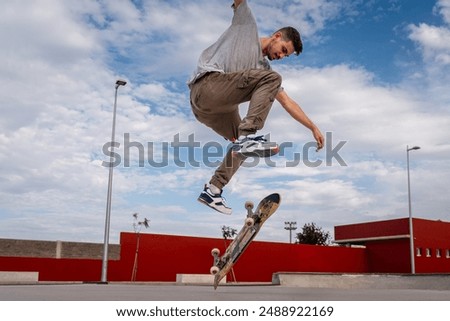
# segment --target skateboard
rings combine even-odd
[[[247,216],[245,220],[244,225],[235,238],[226,249],[225,253],[221,257],[219,249],[215,248],[210,252],[214,258],[214,263],[209,272],[214,275],[214,289],[216,289],[219,283],[228,273],[256,236],[260,230],[265,221],[276,211],[279,206],[281,199],[280,195],[277,193],[273,193],[263,198],[253,212],[254,204],[248,200],[245,204],[245,207],[247,211]]]

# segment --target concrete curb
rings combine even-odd
[[[0,271],[0,284],[31,284],[38,283],[39,276],[39,272],[26,272],[4,271]]]
[[[177,274],[176,277],[176,284],[181,285],[179,284],[188,285],[213,285],[214,283],[214,275],[208,274]],[[225,284],[226,282],[226,278],[223,278],[220,282],[220,284]]]
[[[450,275],[441,274],[425,275],[389,274],[342,274],[300,273],[281,272],[273,274],[272,283],[275,285],[294,287],[315,288],[361,289],[410,289],[433,290],[450,290]]]

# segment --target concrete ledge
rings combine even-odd
[[[10,284],[33,283],[37,283],[38,281],[39,276],[39,272],[14,272],[16,271],[8,272],[0,271],[0,284]]]
[[[336,288],[376,289],[413,289],[436,290],[450,290],[450,275],[440,274],[413,275],[401,274],[333,274],[311,273],[285,273],[281,272],[273,274],[272,283],[276,285],[296,287],[315,288]]]
[[[182,284],[186,285],[188,284],[193,285],[193,284],[197,285],[200,284],[209,285],[213,285],[214,281],[214,276],[210,274],[177,274],[176,277],[176,283],[178,284]],[[226,278],[225,278],[221,280],[220,284],[222,284],[226,283]]]

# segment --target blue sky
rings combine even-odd
[[[130,147],[130,166],[120,165],[114,169],[111,241],[118,242],[120,231],[133,231],[133,212],[151,220],[148,232],[199,236],[220,237],[222,224],[240,229],[245,213],[243,206],[246,200],[256,201],[273,192],[281,192],[282,205],[258,239],[286,242],[289,236],[284,229],[284,221],[297,221],[298,226],[313,222],[332,232],[335,225],[404,217],[408,215],[406,175],[406,146],[420,145],[421,150],[411,152],[411,175],[414,216],[450,221],[450,202],[448,198],[450,175],[450,145],[448,141],[450,120],[450,1],[396,1],[392,0],[354,1],[339,0],[249,1],[259,26],[260,37],[286,25],[296,26],[303,35],[304,53],[271,64],[283,77],[283,87],[302,107],[324,133],[330,133],[329,151],[341,144],[339,154],[346,166],[334,159],[327,166],[327,149],[317,153],[307,148],[312,139],[310,132],[290,118],[276,102],[262,133],[270,133],[272,139],[289,147],[284,155],[274,157],[269,165],[263,161],[240,170],[223,192],[234,211],[232,216],[219,215],[195,201],[215,169],[203,161],[202,151],[224,150],[228,143],[196,121],[191,114],[186,83],[202,50],[214,42],[230,23],[232,15],[231,3],[220,1],[40,1],[9,1],[0,11],[0,81],[0,161],[0,237],[9,238],[103,242],[108,172],[101,162],[108,160],[101,149],[110,140],[115,80],[121,78],[129,83],[119,89],[116,139],[122,146],[115,151],[124,159],[125,133],[134,146]],[[174,149],[170,144],[176,136],[184,142],[193,134],[198,145],[193,156],[201,165],[180,167],[173,161]],[[168,143],[168,167],[155,167],[148,163],[149,142],[159,157],[164,144]],[[295,154],[303,156],[306,147],[308,159],[292,166]],[[139,166],[139,154],[137,144],[144,152],[143,166]],[[187,151],[181,150],[181,159],[187,161]]]

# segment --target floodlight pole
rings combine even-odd
[[[410,149],[407,145],[406,149],[407,155],[407,172],[408,194],[408,198],[409,220],[409,224],[410,244],[410,248],[411,274],[415,274],[415,257],[414,246],[413,225],[412,215],[411,198],[410,177],[409,156],[409,152],[412,150],[417,150],[421,148],[419,146],[415,146],[411,148]]]
[[[285,222],[285,229],[289,231],[290,236],[289,241],[290,239],[290,244],[292,244],[292,231],[297,229],[296,224],[298,223],[296,222]]]
[[[116,110],[117,108],[117,99],[118,87],[126,85],[126,81],[121,80],[117,80],[115,86],[115,94],[113,114],[113,119],[111,141],[111,149],[109,167],[108,187],[107,194],[106,214],[105,223],[104,241],[103,254],[102,264],[101,283],[107,283],[108,256],[109,242],[110,223],[111,209],[112,185],[113,175],[113,167],[114,169],[113,160],[113,156],[115,137]]]

